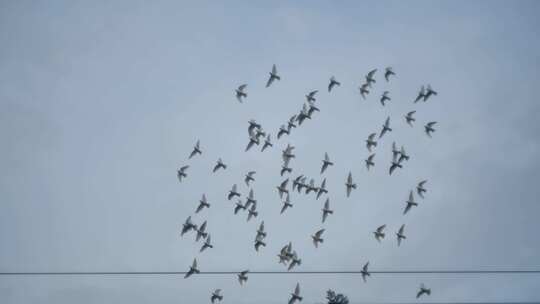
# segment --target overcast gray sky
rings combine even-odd
[[[123,1],[1,1],[0,6],[0,169],[0,271],[185,271],[196,256],[202,271],[283,270],[275,254],[290,240],[304,261],[298,270],[358,270],[368,259],[373,270],[492,269],[540,268],[539,203],[540,107],[536,92],[540,67],[540,3],[532,1],[343,1],[247,2]],[[347,294],[352,302],[412,302],[421,281],[433,289],[432,297],[418,301],[540,301],[539,275],[472,276],[466,275],[430,275],[374,276],[365,284],[354,275],[299,275],[271,276],[251,275],[246,286],[240,287],[234,276],[199,276],[185,280],[179,276],[55,277],[0,277],[0,303],[208,303],[211,289],[222,288],[226,303],[285,303],[296,282],[301,284],[305,303],[321,302],[328,287]],[[323,199],[293,195],[294,208],[279,216],[281,204],[275,188],[280,181],[280,152],[289,143],[296,145],[293,176],[303,173],[320,181],[319,169],[325,151],[337,163],[325,174],[334,213],[323,226],[319,221]],[[247,120],[254,118],[273,134],[305,102],[304,94],[317,88],[320,113],[265,152],[243,151],[247,142]],[[225,195],[234,182],[245,195],[244,173],[257,170],[254,186],[260,217],[246,224],[245,215],[234,217],[232,204]],[[180,224],[193,213],[203,192],[213,206],[192,218],[197,223],[207,220],[215,248],[201,254],[192,234],[179,237]],[[362,160],[368,155],[364,141],[369,133],[378,132],[386,117],[391,115],[394,131],[383,138],[376,150],[375,169],[367,173]],[[393,66],[398,76],[387,84],[379,72],[372,94],[362,102],[357,89],[368,70]],[[409,191],[421,179],[428,179],[426,200],[404,217],[402,211]],[[412,158],[403,169],[388,177],[392,140],[405,146]],[[256,226],[265,219],[268,246],[258,253],[252,247]],[[426,103],[412,104],[420,85],[430,83],[440,94]],[[249,84],[246,104],[237,103],[233,90],[241,83]],[[388,225],[388,237],[379,245],[370,232],[383,223]],[[344,184],[349,169],[359,187],[347,200]],[[325,243],[315,251],[309,235],[325,227]],[[282,80],[264,88],[272,63],[277,64]],[[398,249],[393,233],[404,223],[408,238]],[[175,170],[185,164],[191,165],[187,181],[179,185]],[[429,121],[439,121],[432,140],[423,133],[422,125]],[[204,155],[187,161],[195,140],[200,139]],[[403,114],[417,109],[415,128],[405,125]],[[328,95],[326,85],[333,74],[343,85]],[[211,169],[220,156],[230,167],[213,175]],[[385,109],[376,100],[387,89],[393,99]]]

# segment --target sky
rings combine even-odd
[[[540,139],[540,105],[536,95],[540,68],[540,3],[533,1],[231,1],[1,1],[0,6],[0,230],[0,271],[187,271],[195,256],[202,271],[283,270],[275,254],[290,241],[304,262],[296,270],[358,270],[369,260],[371,270],[506,269],[540,269],[539,173]],[[66,277],[0,277],[0,303],[208,303],[212,289],[223,289],[224,303],[285,303],[298,281],[306,303],[321,303],[328,288],[347,295],[352,303],[475,301],[540,301],[539,275],[373,275],[365,284],[358,275],[252,275],[242,288],[233,276],[150,276]],[[322,225],[321,210],[325,198],[292,194],[293,208],[280,215],[281,202],[275,188],[285,177],[280,177],[281,151],[288,144],[296,146],[291,178],[303,173],[318,182],[327,177],[328,196],[335,213]],[[252,188],[258,201],[259,217],[246,223],[246,214],[233,215],[234,204],[225,197],[235,182],[244,196],[249,190],[242,181],[246,171],[258,171]],[[307,92],[318,89],[317,102],[321,112],[280,140],[274,138],[280,125],[302,108]],[[254,149],[246,152],[248,119],[256,119],[273,137],[274,147],[262,153]],[[180,226],[190,214],[197,225],[207,220],[214,248],[201,253],[192,233],[180,238]],[[389,115],[393,129],[376,147],[375,167],[368,172],[364,166],[366,136],[379,130]],[[428,179],[426,198],[407,215],[401,214],[410,190],[422,179]],[[404,146],[412,158],[401,169],[388,176],[392,141]],[[367,72],[377,67],[376,83],[365,101],[357,91]],[[267,230],[267,247],[258,252],[253,249],[254,232],[263,219]],[[425,103],[412,104],[421,85],[431,84],[439,94]],[[264,88],[272,63],[277,65],[282,80]],[[247,82],[248,99],[242,105],[235,99],[234,88]],[[344,182],[350,170],[359,188],[346,198]],[[379,244],[373,237],[372,230],[386,223],[388,236]],[[336,164],[323,175],[318,174],[325,151]],[[309,236],[325,227],[323,245],[315,250]],[[212,207],[193,216],[201,194],[205,193]],[[415,294],[421,282],[432,288],[432,296],[416,300]],[[405,223],[407,239],[397,248],[395,232]],[[391,65],[398,76],[386,83],[380,71]],[[189,164],[188,179],[179,184],[176,169]],[[417,121],[412,129],[405,123],[404,114],[415,109]],[[432,139],[424,135],[423,124],[438,121]],[[200,140],[203,154],[187,160],[195,141]],[[342,84],[329,94],[325,88],[333,74]],[[210,172],[219,157],[228,165],[226,171]],[[393,98],[385,108],[378,101],[384,90]]]

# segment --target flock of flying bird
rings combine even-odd
[[[316,105],[316,95],[319,91],[315,90],[305,95],[306,101],[298,114],[292,115],[288,121],[280,127],[277,133],[277,140],[286,135],[290,135],[293,129],[303,124],[307,119],[311,120],[315,112],[321,112]],[[229,201],[236,199],[234,207],[234,215],[242,211],[247,212],[247,221],[258,217],[257,202],[252,187],[243,204],[237,184],[233,184],[226,197]],[[313,178],[302,175],[292,179],[292,192],[296,191],[308,195],[312,193],[316,200],[328,193],[325,177],[318,186]],[[267,133],[259,123],[252,119],[248,123],[248,143],[244,151],[250,150],[255,146],[261,146],[261,152],[273,146],[271,134]],[[199,225],[195,224],[189,215],[182,227],[181,236],[191,231],[195,233],[196,242],[203,240],[200,252],[213,247],[210,234],[206,230],[207,221]],[[385,121],[379,133],[371,133],[366,140],[366,147],[370,154],[365,160],[365,164],[368,171],[375,165],[373,149],[377,148],[377,142],[382,139],[385,134],[392,131],[389,116]],[[288,271],[300,265],[302,261],[291,242],[283,246],[277,255],[280,264],[284,264]],[[390,176],[397,168],[402,169],[404,162],[410,160],[403,146],[397,147],[396,143],[392,142],[392,158],[389,170]],[[422,199],[427,191],[425,187],[427,180],[422,180],[417,185],[415,191],[411,189],[402,214],[407,214],[412,208],[418,206],[414,193]],[[285,178],[276,188],[280,198],[284,201],[281,210],[282,215],[288,208],[293,207],[288,187],[290,178]],[[280,172],[281,176],[292,173],[292,168],[289,167],[291,160],[295,158],[294,147],[289,144],[282,152],[283,163]],[[361,97],[365,99],[376,82],[375,76],[377,68],[367,73],[365,81],[359,88]],[[266,247],[265,239],[267,235],[263,220],[256,231],[254,242],[255,251],[259,251],[261,247]],[[438,94],[429,84],[421,87],[413,103],[421,101],[425,102]],[[246,84],[242,84],[235,90],[237,100],[242,104],[248,96]],[[346,197],[349,197],[352,191],[357,188],[350,171],[345,182]],[[314,245],[316,249],[324,242],[323,235],[325,229],[320,229],[311,236]],[[292,304],[303,299],[300,293],[300,285],[298,282],[289,298],[288,304]],[[322,209],[322,224],[333,211],[330,206],[330,200],[327,196]],[[322,176],[334,163],[325,152],[320,172]],[[265,87],[269,87],[276,81],[281,81],[274,64]],[[373,233],[375,239],[379,242],[386,237],[385,229],[387,225],[380,225]],[[204,193],[194,212],[198,213],[211,206]],[[184,278],[201,273],[195,258]],[[188,176],[187,171],[190,165],[184,165],[177,172],[178,180],[182,183]],[[256,171],[248,171],[243,180],[248,188],[255,180]],[[402,241],[406,238],[404,224],[396,231],[397,245],[400,246]],[[222,289],[216,289],[211,294],[210,299],[212,303],[223,300]],[[245,270],[236,275],[241,286],[248,281],[249,270]],[[198,140],[190,154],[189,159],[204,153]],[[434,127],[437,122],[431,121],[424,126],[425,132],[430,138],[435,131]],[[413,116],[417,111],[410,111],[404,117],[407,124],[413,127],[416,120]],[[329,80],[328,92],[342,85],[333,75]],[[384,91],[379,101],[383,107],[391,101],[390,92]],[[226,170],[227,166],[220,157],[211,171]],[[365,283],[370,275],[368,261],[360,272]],[[387,82],[396,75],[391,67],[387,67],[384,72],[384,77]],[[421,284],[416,296],[431,295],[431,290]]]

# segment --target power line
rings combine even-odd
[[[105,275],[185,275],[186,271],[72,271],[70,272],[0,272],[0,276],[82,276]],[[520,274],[540,274],[540,269],[536,270],[522,270],[513,269],[509,270],[394,270],[368,271],[372,274],[389,275],[422,274],[438,274],[442,275],[453,274],[470,274],[491,275]],[[361,274],[361,271],[249,271],[249,274],[262,275],[313,275],[317,274],[326,275],[332,275]],[[202,271],[195,275],[224,275],[237,274],[244,269],[237,271]]]

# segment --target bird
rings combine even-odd
[[[311,118],[309,114],[308,106],[305,104],[303,104],[303,106],[300,112],[296,117],[296,122],[297,120],[299,126],[300,125],[305,121],[305,119]]]
[[[375,165],[374,160],[373,160],[376,154],[374,153],[370,155],[369,155],[367,159],[365,161],[367,170],[369,171],[370,167],[374,166]]]
[[[298,184],[297,189],[298,193],[302,193],[301,192],[303,188],[307,188],[309,186],[306,183],[307,177],[303,176]]]
[[[318,192],[318,188],[315,185],[315,180],[313,179],[311,179],[309,183],[306,187],[306,189],[305,193],[308,194],[311,192],[317,193]]]
[[[413,116],[416,112],[417,111],[412,111],[408,112],[405,116],[405,117],[407,124],[409,124],[412,128],[413,126],[412,122],[413,122],[417,121],[416,120]]]
[[[419,182],[416,188],[417,189],[417,193],[423,200],[424,196],[424,193],[428,191],[424,188],[424,186],[427,182],[427,180],[422,180],[424,181]]]
[[[282,206],[280,214],[283,214],[285,210],[291,207],[293,207],[293,206],[290,200],[289,194],[288,193],[284,202],[283,201],[283,206]]]
[[[267,233],[263,230],[265,230],[264,221],[262,221],[257,230],[257,236],[266,237]]]
[[[365,283],[366,281],[366,277],[369,277],[370,276],[370,272],[368,270],[369,265],[369,261],[366,263],[365,263],[361,271],[362,278]]]
[[[349,172],[346,183],[344,184],[346,185],[347,197],[349,197],[352,190],[352,189],[356,189],[357,185],[354,183],[353,182],[352,174],[353,173]]]
[[[374,139],[377,134],[375,133],[371,133],[366,141],[366,146],[369,152],[372,152],[371,148],[377,146],[377,141],[374,140]]]
[[[189,271],[185,274],[184,278],[187,278],[194,274],[199,274],[200,272],[200,271],[197,267],[197,261],[198,260],[194,259],[192,264],[189,269]]]
[[[295,266],[297,266],[301,265],[302,260],[299,258],[296,252],[297,251],[293,251],[290,264],[289,263],[288,271],[292,270]]]
[[[242,285],[244,285],[242,284],[248,281],[248,277],[247,274],[249,271],[250,270],[245,270],[241,272],[236,276],[238,276],[238,280],[241,286]]]
[[[182,179],[187,177],[187,175],[186,171],[189,167],[189,165],[187,165],[182,167],[178,170],[177,171],[177,175],[179,182],[182,182]]]
[[[315,111],[318,112],[320,112],[320,109],[315,105],[315,101],[314,100],[312,101],[308,101],[308,105],[309,109],[308,110],[308,118],[310,118]]]
[[[197,234],[196,235],[196,239],[197,243],[199,241],[201,237],[205,239],[206,238],[208,234],[205,230],[206,230],[207,221],[204,221],[202,225],[197,229],[196,230]]]
[[[425,99],[426,93],[425,87],[422,85],[415,100],[414,99],[414,103],[416,103],[421,100]]]
[[[245,179],[244,180],[247,186],[249,187],[251,181],[255,181],[254,176],[256,173],[256,171],[250,171],[245,175]]]
[[[213,303],[217,300],[218,301],[222,301],[223,299],[223,295],[221,295],[221,289],[217,289],[212,293],[211,298],[211,303]]]
[[[427,101],[429,97],[434,96],[436,96],[438,93],[432,89],[430,85],[428,83],[426,90],[426,92],[423,98],[424,103],[425,102]]]
[[[265,140],[262,148],[261,151],[262,152],[268,147],[273,147],[273,144],[271,142],[271,134],[268,134]]]
[[[285,179],[280,185],[276,187],[279,193],[280,198],[282,198],[284,193],[289,193],[287,187],[289,180],[289,178]]]
[[[258,216],[258,212],[256,210],[256,204],[253,204],[249,210],[248,211],[248,215],[247,220],[248,222],[251,218],[256,217]]]
[[[312,91],[306,95],[305,96],[308,102],[315,101],[316,101],[315,95],[317,94],[318,90],[313,90],[315,91]]]
[[[234,183],[230,191],[229,192],[228,196],[228,200],[230,200],[236,196],[239,197],[242,195],[237,191],[237,185],[235,184]]]
[[[285,134],[289,135],[290,133],[290,129],[285,126],[286,125],[281,125],[281,126],[278,132],[277,137],[278,139]]]
[[[369,84],[368,83],[364,83],[366,84],[362,84],[359,88],[360,92],[361,95],[364,100],[366,99],[366,95],[370,92],[368,88],[369,88]]]
[[[324,187],[326,187],[326,179],[325,177],[321,183],[321,187],[320,185],[317,189],[317,194],[316,199],[320,199],[319,198],[323,193],[326,194],[328,193],[328,190]]]
[[[282,176],[286,173],[292,173],[292,168],[288,167],[290,158],[289,160],[288,157],[284,162],[281,169],[280,174],[280,176]]]
[[[404,232],[405,224],[403,224],[400,228],[398,232],[396,234],[397,238],[397,242],[398,246],[400,246],[402,239],[406,239],[406,235],[405,237]]]
[[[389,92],[390,91],[384,91],[383,94],[380,99],[380,104],[381,102],[382,106],[385,106],[385,102],[388,101],[389,101],[392,99],[388,96]]]
[[[395,140],[392,144],[392,153],[394,158],[398,158],[396,157],[400,156],[400,150],[397,149],[397,144],[396,146]]]
[[[372,83],[376,83],[376,81],[373,77],[377,70],[378,69],[374,69],[369,72],[368,73],[365,78],[366,78],[366,82],[370,88]]]
[[[379,135],[379,139],[387,132],[391,132],[392,130],[392,128],[390,128],[390,117],[388,116],[385,122],[382,127],[382,129]]]
[[[329,214],[333,214],[334,212],[334,211],[330,209],[330,203],[329,198],[327,198],[324,204],[324,206],[322,210],[322,223],[324,223],[327,218]]]
[[[202,246],[200,250],[200,252],[202,252],[206,249],[209,248],[213,248],[213,245],[211,243],[211,237],[209,233],[208,235],[205,240],[205,241]]]
[[[257,235],[255,241],[254,247],[257,252],[259,251],[259,249],[261,246],[266,247],[266,244],[261,236]]]
[[[303,177],[303,175],[300,175],[296,177],[293,181],[292,186],[292,190],[294,191],[296,187],[300,186],[301,180]]]
[[[292,128],[296,128],[296,124],[294,123],[296,120],[297,115],[293,115],[293,117],[292,115],[287,123],[287,128],[289,132],[290,132]]]
[[[405,214],[414,206],[418,206],[418,203],[414,201],[414,197],[413,192],[411,189],[408,200],[406,202],[406,206],[404,210],[403,214]]]
[[[320,174],[323,174],[328,167],[329,166],[333,166],[334,164],[330,159],[327,152],[325,152],[325,155],[323,160],[322,161],[323,163],[321,169]]]
[[[253,134],[254,135],[250,135],[250,139],[248,145],[246,147],[245,151],[247,152],[254,144],[259,145],[260,142],[259,141],[258,137],[257,137]]]
[[[181,236],[183,236],[183,235],[191,230],[195,230],[197,229],[197,225],[193,224],[191,220],[191,216],[188,216],[188,217],[183,225],[181,233]]]
[[[255,130],[255,136],[260,142],[260,137],[264,137],[263,138],[266,136],[266,132],[263,132],[265,131],[261,128],[259,128]]]
[[[325,229],[319,229],[315,234],[311,236],[313,241],[314,246],[317,248],[319,243],[323,243],[324,241],[323,237],[322,239],[322,234],[324,233]]]
[[[402,168],[402,166],[397,157],[398,154],[393,154],[393,157],[389,171],[389,175],[391,175],[396,168]]]
[[[401,146],[401,148],[399,152],[400,158],[399,156],[398,162],[400,162],[400,163],[404,160],[408,161],[410,158],[409,154],[408,156],[404,148],[404,146]]]
[[[256,204],[257,202],[258,201],[254,198],[254,194],[253,189],[250,189],[250,191],[247,198],[246,197],[246,202],[245,207],[248,208],[249,208],[251,204]]]
[[[297,283],[295,289],[293,293],[291,293],[291,297],[288,302],[288,304],[293,304],[297,301],[302,301],[303,297],[300,296],[300,287],[299,283]]]
[[[247,86],[247,84],[241,84],[236,90],[236,96],[237,100],[241,103],[243,102],[242,98],[247,98],[247,92],[245,92],[245,90]]]
[[[235,206],[234,213],[235,214],[236,214],[241,210],[245,210],[248,208],[244,205],[243,205],[241,200],[239,199]]]
[[[328,92],[331,92],[332,88],[336,87],[334,86],[339,86],[341,85],[340,81],[339,83],[333,75],[330,79],[330,82],[328,86]]]
[[[397,75],[393,71],[392,67],[388,67],[385,69],[385,73],[384,76],[387,82],[389,81],[389,77],[392,75]]]
[[[217,164],[214,166],[213,171],[214,173],[221,168],[224,169],[228,168],[227,167],[227,165],[223,163],[222,159],[220,157],[217,161]]]
[[[200,147],[200,140],[197,140],[197,141],[193,149],[193,150],[190,155],[189,158],[190,159],[197,154],[202,155],[202,151]]]
[[[281,80],[280,76],[277,73],[277,69],[275,63],[272,68],[272,71],[268,74],[270,74],[270,76],[266,84],[267,89],[274,81],[275,80]]]
[[[283,247],[278,255],[277,255],[279,259],[279,263],[282,264],[286,265],[286,264],[290,259],[290,255],[289,257],[288,251],[289,245],[287,245]]]
[[[196,213],[200,212],[204,207],[209,208],[210,206],[210,205],[207,201],[205,194],[203,194],[198,206],[195,212]]]
[[[385,236],[384,230],[386,226],[387,225],[382,225],[377,228],[376,231],[373,232],[377,241],[380,242],[382,238],[383,240]]]
[[[255,129],[260,129],[261,127],[262,126],[253,119],[250,119],[248,122],[249,126],[248,127],[248,134],[254,134]]]
[[[425,133],[430,137],[431,137],[431,133],[437,131],[432,127],[438,122],[433,121],[432,122],[428,122],[425,126]]]
[[[422,283],[419,288],[419,291],[417,293],[416,298],[420,298],[421,296],[425,294],[429,296],[431,293],[431,289],[426,287],[424,287],[426,286]]]

